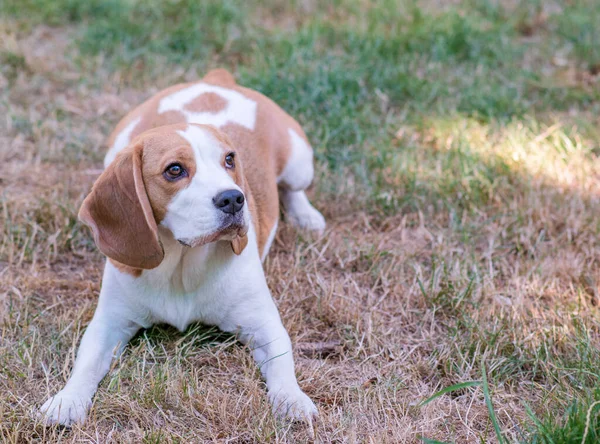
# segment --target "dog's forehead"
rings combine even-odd
[[[220,159],[226,147],[224,146],[223,141],[219,139],[212,128],[208,127],[204,127],[197,125],[189,125],[183,130],[177,130],[176,133],[182,138],[187,141],[193,152],[197,162],[206,162]]]
[[[222,156],[223,152],[229,148],[227,141],[221,137],[213,128],[207,126],[193,125],[175,125],[170,128],[152,130],[144,134],[144,153],[145,163],[156,166],[165,161],[175,161],[182,156],[187,160],[197,163],[205,163],[211,160],[219,161]]]

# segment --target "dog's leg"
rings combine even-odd
[[[304,138],[299,136],[296,132],[290,130],[290,155],[281,175],[277,179],[281,203],[283,207],[285,216],[287,222],[297,227],[314,231],[322,235],[326,225],[324,217],[310,203],[304,191],[310,186],[314,176],[313,159],[313,151]]]
[[[91,405],[91,400],[97,388],[99,383],[108,371],[113,357],[118,355],[140,327],[140,326],[119,316],[116,311],[104,308],[100,304],[93,318],[83,336],[71,376],[64,388],[54,396],[48,399],[40,409],[39,418],[47,424],[56,424],[69,425],[83,422]]]
[[[237,332],[241,342],[249,346],[267,384],[268,394],[274,413],[278,416],[311,422],[318,414],[317,408],[308,396],[300,389],[295,374],[291,342],[289,336],[282,323],[278,313],[265,282],[263,291],[258,295],[244,295],[244,300],[226,316],[227,320],[219,326],[223,331]]]
[[[321,213],[312,206],[307,197],[304,191],[293,191],[284,189],[280,189],[280,197],[284,210],[285,217],[287,222],[297,227],[310,230],[321,234],[325,231],[326,224],[325,220]]]

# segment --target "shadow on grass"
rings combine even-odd
[[[166,349],[175,349],[177,353],[178,357],[185,359],[188,354],[192,350],[196,351],[208,348],[213,348],[226,349],[238,343],[235,335],[223,332],[216,327],[208,326],[198,323],[192,323],[183,333],[171,326],[164,324],[156,325],[148,329],[143,329],[138,332],[130,342],[128,347],[135,348],[143,346],[155,349],[162,350],[166,345]],[[167,354],[163,358],[168,359]]]

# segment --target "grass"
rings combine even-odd
[[[101,384],[87,424],[70,431],[43,427],[31,419],[31,411],[66,382],[77,342],[93,314],[101,280],[102,259],[88,233],[76,220],[77,209],[101,168],[105,138],[128,110],[161,88],[200,77],[207,69],[225,65],[242,84],[263,91],[301,122],[316,150],[317,175],[311,196],[331,227],[323,239],[311,240],[282,225],[265,267],[269,284],[294,343],[300,384],[321,409],[315,440],[325,442],[490,442],[563,443],[596,442],[600,433],[600,377],[599,202],[600,149],[597,9],[593,0],[496,2],[464,0],[453,2],[338,1],[333,2],[147,1],[4,0],[0,5],[0,151],[0,435],[2,441],[196,442],[200,441],[299,442],[311,440],[305,427],[278,422],[270,416],[264,386],[247,350],[228,336],[194,325],[184,334],[158,326],[138,336]]]

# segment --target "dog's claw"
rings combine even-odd
[[[51,425],[58,424],[66,426],[70,426],[76,423],[81,423],[85,421],[92,400],[63,390],[47,400],[38,411],[38,418],[47,425]]]
[[[269,390],[269,399],[272,405],[273,411],[277,417],[290,419],[296,421],[303,421],[312,426],[312,421],[318,417],[318,409],[310,398],[298,387],[292,388],[284,388]]]

